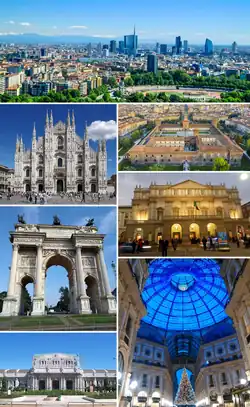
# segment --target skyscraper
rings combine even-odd
[[[157,42],[156,45],[156,53],[158,53],[159,55],[160,51],[160,43]]]
[[[166,55],[167,53],[167,44],[161,44],[160,47],[160,54]]]
[[[111,40],[110,43],[110,52],[112,53],[116,53],[116,41],[115,40]]]
[[[125,35],[124,38],[124,47],[128,55],[136,55],[138,46],[138,37],[135,32],[135,26],[134,28],[134,34],[132,35]]]
[[[188,53],[188,41],[186,40],[184,40],[184,53]]]
[[[232,53],[235,54],[237,53],[237,43],[234,41],[232,45]]]
[[[179,37],[176,37],[176,52],[177,54],[181,54],[182,49],[182,45],[181,36],[177,36]]]
[[[147,60],[147,71],[150,72],[154,72],[152,73],[157,74],[158,70],[158,59],[157,55],[153,54],[149,54]]]
[[[119,53],[124,53],[124,41],[119,41]]]
[[[207,38],[205,42],[205,54],[208,55],[212,55],[213,53],[213,42],[209,39]]]

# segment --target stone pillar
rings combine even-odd
[[[77,288],[77,284],[76,269],[72,269],[72,305],[73,313],[77,313],[77,295],[78,297]]]
[[[19,246],[15,243],[13,243],[12,248],[13,248],[12,255],[12,261],[10,269],[10,275],[8,289],[7,296],[4,300],[3,305],[1,316],[11,316],[18,315],[19,311],[17,308],[18,308],[18,301],[16,293],[16,278],[17,270],[18,254],[18,250]],[[21,293],[18,294],[21,295]]]
[[[92,312],[90,308],[90,303],[89,298],[86,293],[86,291],[84,279],[84,275],[82,263],[81,250],[81,246],[76,246],[76,275],[77,285],[78,301],[77,299],[78,305],[78,313],[83,314],[91,314]]]
[[[42,259],[43,259],[42,244],[37,245],[37,252],[36,273],[35,294],[33,300],[33,308],[32,315],[44,315],[45,311],[44,302],[44,293],[43,280]]]
[[[107,270],[102,247],[98,249],[97,256],[97,260],[99,264],[100,270],[101,281],[101,285],[103,288],[104,296],[102,299],[102,304],[103,312],[105,313],[112,314],[116,314],[116,303],[115,298],[111,293],[110,285],[109,283]]]

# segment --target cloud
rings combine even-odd
[[[32,25],[28,22],[21,22],[20,25],[23,26],[29,26]]]
[[[107,234],[116,233],[116,208],[112,208],[101,220],[99,226],[98,231],[101,233]]]
[[[32,206],[28,207],[22,207],[20,211],[20,214],[23,214],[24,216],[25,221],[29,224],[39,224],[40,222],[40,208],[36,206]]]
[[[113,35],[107,35],[103,34],[105,35],[101,34],[94,34],[96,35],[92,35],[92,37],[97,38],[101,37],[102,38],[114,38],[117,36]]]
[[[1,33],[0,31],[0,36],[15,35],[22,35],[20,33],[12,32],[7,32]]]
[[[7,20],[6,24],[12,24],[12,25],[16,23],[12,20],[8,21]]]
[[[95,121],[91,123],[91,124],[88,128],[88,132],[90,139],[95,140],[103,139],[107,140],[114,139],[117,137],[117,125],[115,121],[111,120],[109,121]]]
[[[199,32],[194,34],[197,36],[204,36],[205,38],[206,34],[205,33]]]
[[[73,29],[86,29],[89,27],[82,25],[74,25],[76,26],[71,26],[68,28]]]
[[[57,29],[57,26],[54,26],[51,28],[56,29]]]

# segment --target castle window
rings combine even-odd
[[[78,177],[81,177],[82,175],[82,169],[78,169]]]
[[[62,158],[58,158],[58,167],[62,167],[63,166],[63,162]]]
[[[91,171],[91,176],[94,177],[95,175],[95,171],[94,167]]]

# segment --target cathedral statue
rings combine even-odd
[[[21,224],[26,224],[26,221],[24,219],[24,215],[19,215],[18,213],[18,223]]]
[[[94,218],[90,219],[89,218],[85,226],[94,226]]]

